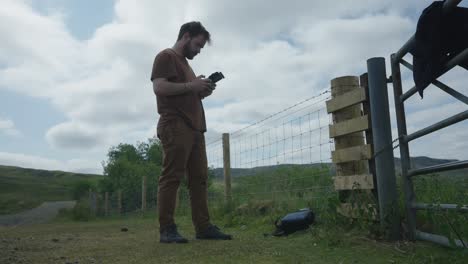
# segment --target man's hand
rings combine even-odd
[[[199,95],[202,99],[212,94],[216,87],[216,84],[214,83],[209,79],[205,79],[205,75],[200,75],[194,80],[188,84],[191,90],[195,93]]]
[[[211,95],[213,92],[216,86],[214,83],[214,88],[211,90],[210,90],[203,92],[199,93],[199,95],[202,99]]]
[[[209,79],[204,79],[204,76],[202,75],[200,76],[199,76],[195,79],[189,83],[187,84],[194,93],[199,94],[204,94],[210,92],[215,89],[215,84]]]

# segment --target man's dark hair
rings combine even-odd
[[[195,37],[199,35],[203,35],[207,42],[210,43],[211,41],[210,34],[204,27],[200,22],[194,21],[193,22],[189,22],[182,25],[180,29],[178,37],[178,41],[182,38],[184,34],[188,32],[191,38]]]

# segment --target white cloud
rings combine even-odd
[[[32,8],[22,1],[4,0],[0,12],[0,31],[2,36],[0,60],[6,62],[6,67],[0,71],[0,85],[30,95],[47,97],[52,96],[57,83],[66,78],[73,78],[75,73],[76,65],[80,63],[81,44],[75,40],[67,30],[60,16],[42,16],[35,12]]]
[[[13,121],[9,119],[4,119],[0,118],[0,133],[2,133],[11,136],[17,136],[21,135],[20,131],[18,129],[17,130]]]
[[[47,97],[68,119],[50,128],[45,135],[48,143],[57,148],[81,151],[90,150],[105,152],[110,145],[126,142],[134,142],[152,136],[157,118],[155,99],[149,79],[153,58],[159,50],[173,45],[181,24],[190,20],[201,20],[212,34],[213,46],[207,46],[191,64],[197,74],[208,74],[214,71],[223,71],[226,76],[213,95],[204,101],[209,130],[207,138],[238,129],[328,88],[330,80],[340,75],[358,75],[366,71],[366,59],[375,56],[383,56],[387,59],[413,34],[416,25],[414,19],[430,1],[396,1],[344,0],[337,3],[310,1],[271,2],[262,0],[241,2],[205,0],[199,1],[179,0],[170,3],[150,0],[139,1],[121,0],[115,3],[113,21],[97,29],[89,40],[79,41],[71,34],[64,21],[64,15],[58,12],[49,16],[40,15],[28,5],[28,1],[4,0],[0,12],[0,33],[4,41],[0,42],[0,89],[12,89],[29,96]],[[442,103],[439,99],[428,95],[424,100],[433,102],[430,106]],[[421,114],[418,118],[430,120],[431,116]],[[463,149],[457,148],[456,153],[463,155]]]
[[[67,148],[74,149],[74,148],[79,149],[87,150],[95,148],[99,145],[100,141],[104,141],[104,134],[97,131],[92,128],[79,123],[73,123],[63,123],[53,127],[47,132],[46,137],[49,143],[55,147],[67,149]]]

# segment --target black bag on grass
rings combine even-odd
[[[291,213],[285,216],[280,220],[276,220],[275,223],[276,229],[273,233],[274,236],[281,236],[288,235],[297,231],[307,229],[314,222],[315,218],[314,213],[310,209],[306,208],[307,209],[302,209],[297,212]]]

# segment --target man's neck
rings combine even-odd
[[[186,57],[183,54],[183,49],[182,45],[178,42],[176,42],[172,48],[172,50],[174,50],[176,54],[177,54],[182,57]]]

